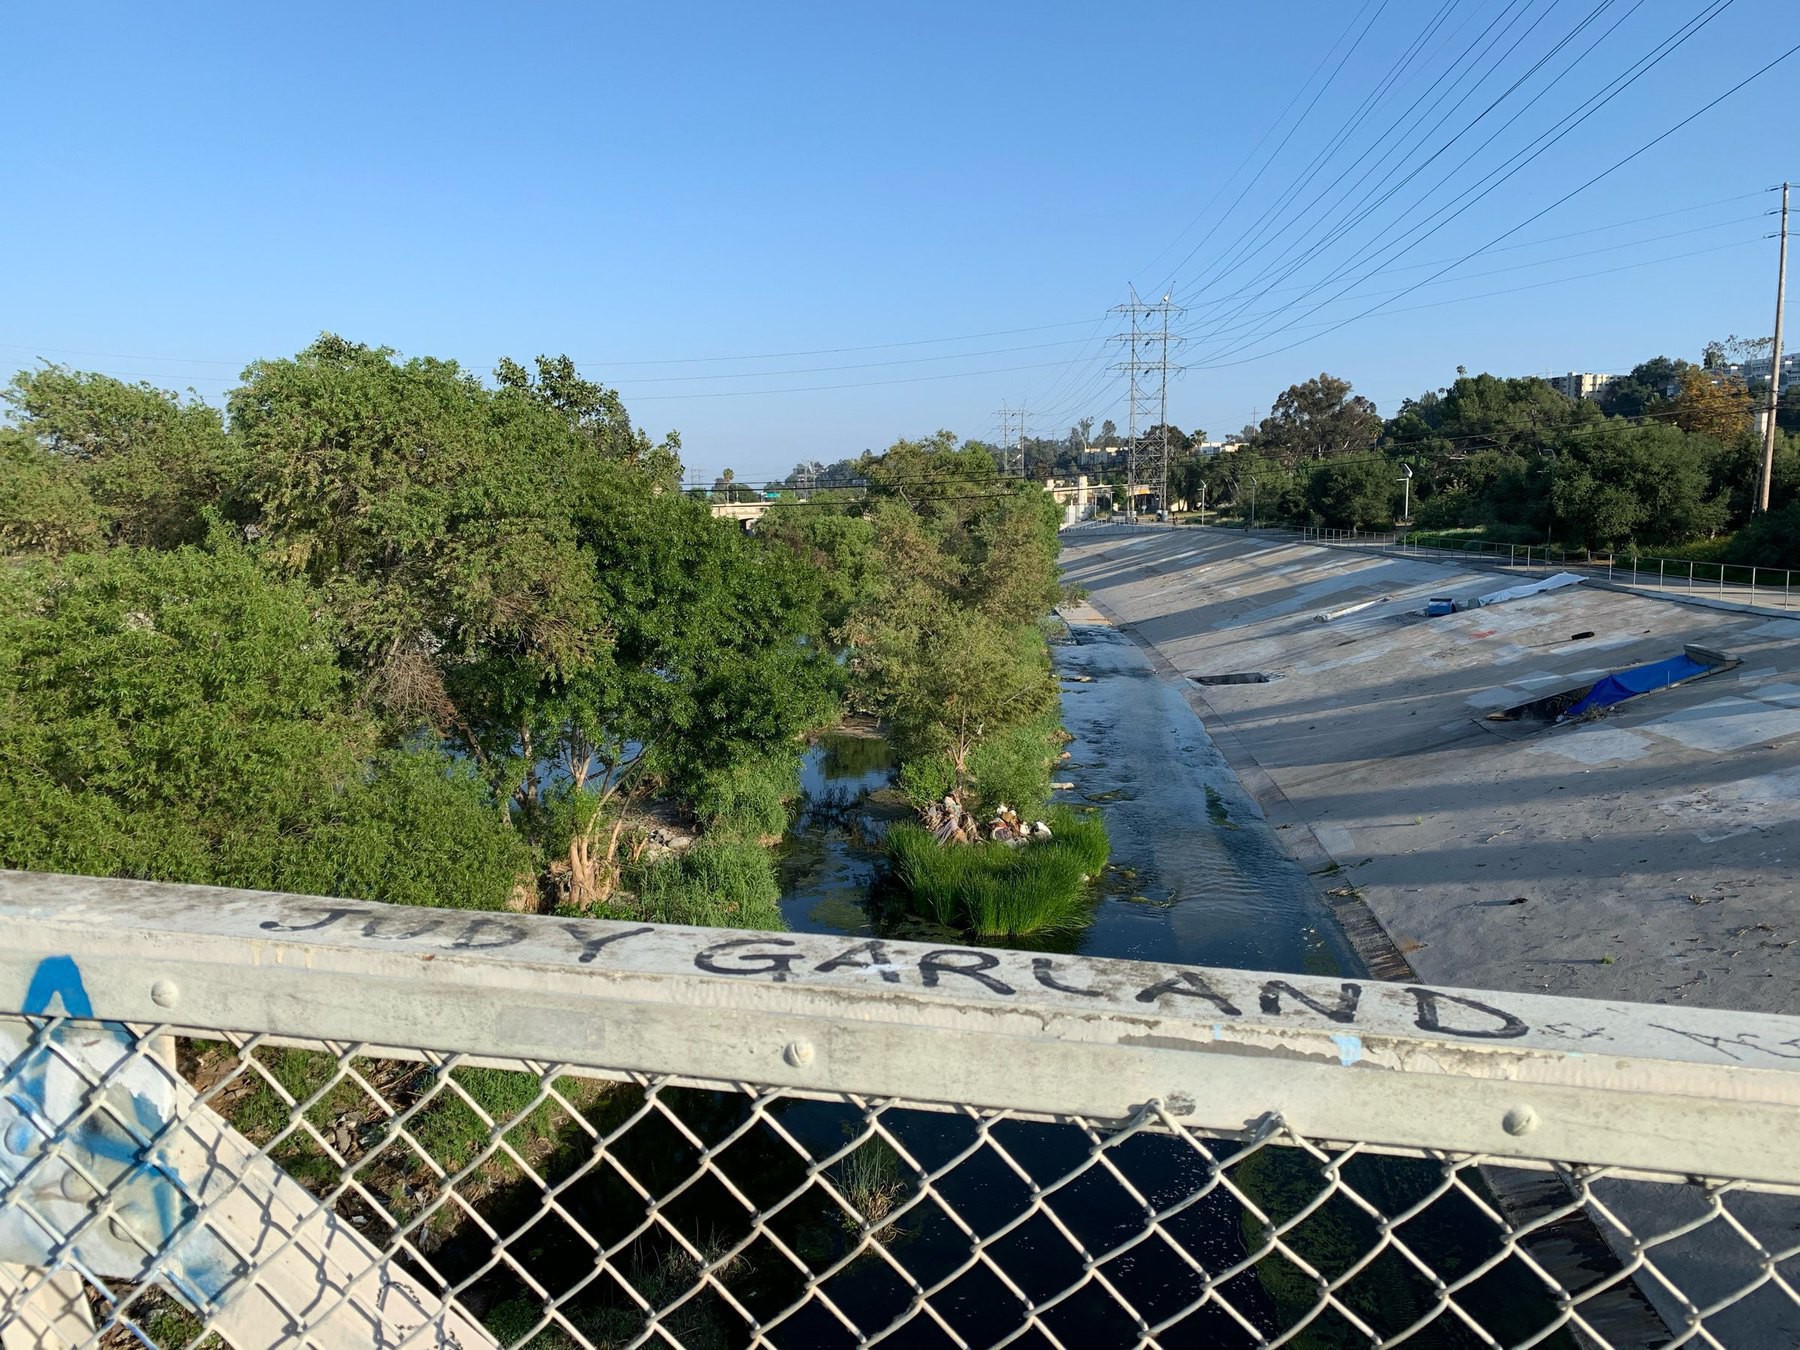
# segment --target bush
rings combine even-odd
[[[1022,816],[1040,814],[1050,795],[1051,767],[1056,761],[1060,722],[1054,711],[1002,730],[981,743],[970,753],[969,768],[977,789],[977,810],[990,811],[1004,803],[1013,806]]]
[[[703,839],[685,852],[628,870],[625,883],[636,894],[636,902],[610,903],[593,908],[593,917],[692,926],[771,930],[786,928],[778,906],[780,892],[772,854],[752,842]]]
[[[955,767],[949,756],[941,753],[918,754],[905,761],[897,773],[896,782],[909,804],[918,809],[941,800],[953,792],[956,785]]]
[[[703,773],[689,791],[689,807],[708,833],[716,838],[755,841],[781,836],[788,826],[790,802],[799,795],[799,757],[795,753],[783,751],[759,757],[742,759],[723,769]]]
[[[354,711],[333,641],[333,629],[303,585],[269,580],[239,548],[187,549],[164,553],[122,548],[67,558],[54,566],[7,567],[0,581],[0,837],[0,867],[271,889],[280,860],[352,790],[371,729]]]
[[[944,926],[984,936],[1024,936],[1078,928],[1088,917],[1090,901],[1086,882],[1103,868],[1110,852],[1104,826],[1097,816],[1083,818],[1063,807],[1050,812],[1052,840],[1015,846],[1000,843],[940,844],[926,829],[908,822],[889,829],[887,845],[896,877],[908,893],[916,911]]]
[[[1800,500],[1770,513],[1756,517],[1733,537],[1729,555],[1734,561],[1761,566],[1790,568],[1800,566]]]
[[[532,886],[535,870],[531,848],[506,821],[474,767],[434,749],[386,753],[377,759],[371,778],[347,792],[333,818],[315,830],[278,869],[279,888],[388,903],[486,910],[503,909],[517,885]]]

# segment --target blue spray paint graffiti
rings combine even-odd
[[[127,1028],[113,1021],[77,1026],[63,1020],[29,1039],[0,1033],[0,1054],[13,1061],[0,1074],[0,1192],[18,1190],[38,1217],[31,1220],[16,1208],[1,1212],[0,1247],[5,1259],[42,1266],[70,1254],[88,1272],[132,1279],[158,1257],[165,1257],[164,1277],[192,1303],[213,1303],[228,1284],[232,1270],[217,1239],[195,1222],[197,1186],[182,1176],[161,1141],[183,1089],[161,1066],[132,1054],[137,1044]],[[93,1007],[75,960],[67,955],[44,958],[35,969],[19,1010],[29,1016],[93,1019]],[[91,1206],[97,1187],[112,1203],[111,1217],[95,1222]]]

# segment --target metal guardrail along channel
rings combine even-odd
[[[1785,610],[1795,608],[1795,572],[1789,569],[1760,565],[1558,549],[1548,545],[1503,544],[1480,540],[1450,540],[1425,532],[1415,535],[1305,527],[1298,532],[1302,542],[1334,547],[1390,549],[1412,557],[1476,562],[1508,569],[1549,572],[1566,570],[1629,588]]]
[[[751,1346],[1788,1345],[1800,1320],[1800,1019],[827,936],[653,927],[0,872],[0,1341],[14,1346]]]

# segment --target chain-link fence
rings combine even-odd
[[[1474,561],[1483,565],[1547,573],[1567,571],[1620,586],[1755,607],[1790,610],[1796,606],[1796,572],[1786,568],[1733,562],[1561,548],[1546,544],[1509,544],[1423,531],[1400,534],[1304,526],[1299,532],[1302,542],[1331,546],[1400,551],[1403,555],[1450,561]]]
[[[12,875],[0,882],[0,1228],[0,1337],[13,1346],[782,1346],[1783,1346],[1800,1344],[1799,1021],[922,946],[451,914]],[[55,920],[37,892],[90,897]],[[562,1058],[510,1053],[522,1045],[576,1047]]]

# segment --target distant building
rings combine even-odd
[[[1733,363],[1726,368],[1727,372],[1740,378],[1750,387],[1768,383],[1773,362],[1768,356],[1750,358],[1742,363]],[[1787,353],[1782,357],[1781,372],[1781,386],[1784,390],[1792,386],[1796,378],[1800,378],[1800,353]]]
[[[1593,399],[1620,377],[1613,374],[1586,372],[1571,372],[1564,375],[1547,377],[1547,384],[1572,400]]]
[[[1210,458],[1225,454],[1237,453],[1246,447],[1246,443],[1234,441],[1203,441],[1195,444],[1194,449],[1197,455]]]

